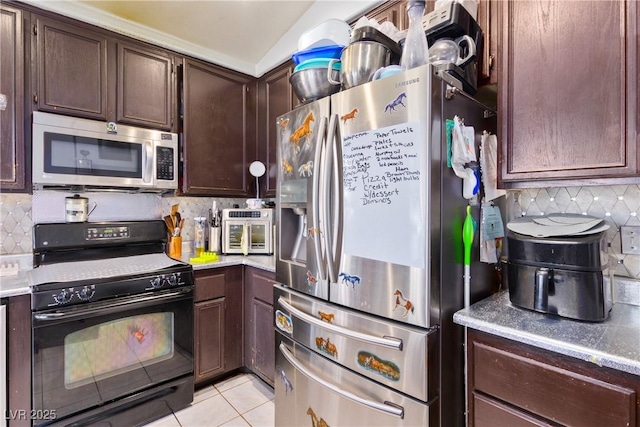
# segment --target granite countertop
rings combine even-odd
[[[4,298],[31,293],[27,275],[28,271],[32,269],[32,255],[29,254],[20,256],[4,256],[0,257],[0,262],[7,263],[19,262],[20,268],[17,275],[0,277],[0,298]],[[247,256],[239,255],[220,255],[217,262],[201,264],[193,264],[194,270],[206,269],[237,265],[246,265],[275,273],[275,255],[251,255]],[[181,261],[189,263],[189,259],[193,254],[184,252]]]
[[[535,312],[519,308],[512,305],[507,291],[502,291],[455,313],[453,319],[455,323],[481,331],[590,362],[600,366],[608,367],[640,376],[640,306],[616,302],[607,321],[596,323],[583,322]]]

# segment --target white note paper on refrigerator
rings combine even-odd
[[[425,267],[425,224],[423,208],[426,175],[422,170],[423,132],[418,122],[410,122],[344,136],[343,141],[344,240],[344,254],[420,268]]]

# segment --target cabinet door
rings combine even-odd
[[[25,151],[24,114],[24,61],[23,12],[16,8],[0,5],[0,93],[6,97],[6,108],[0,108],[0,190],[27,190],[27,173]]]
[[[600,367],[592,363],[470,329],[468,333],[467,374],[470,419],[478,422],[470,423],[471,427],[487,426],[545,425],[584,426],[640,426],[638,399],[640,391],[640,377],[612,369]]]
[[[225,369],[224,363],[225,353],[224,339],[225,333],[225,297],[214,300],[196,303],[194,307],[195,339],[195,359],[194,374],[196,383],[216,376],[223,373]]]
[[[38,110],[61,113],[102,120],[108,119],[107,72],[107,37],[99,33],[92,32],[86,29],[38,16],[34,25],[36,44],[35,50],[37,67],[34,100]]]
[[[497,84],[497,73],[495,70],[495,66],[497,55],[497,0],[478,0],[478,10],[477,21],[483,32],[483,40],[482,51],[477,53],[478,59],[478,86],[490,84]]]
[[[278,166],[276,156],[277,139],[279,129],[276,121],[278,117],[292,110],[294,96],[289,79],[292,73],[293,66],[290,61],[277,69],[270,72],[261,78],[259,82],[259,124],[258,157],[266,166],[266,173],[260,180],[260,196],[271,197],[276,196]]]
[[[501,178],[504,183],[520,181],[624,177],[638,176],[639,139],[637,117],[638,83],[638,28],[640,20],[638,2],[630,1],[582,2],[544,1],[498,1],[501,17],[499,91],[499,137],[502,141],[501,158]],[[589,28],[596,29],[608,37],[568,37],[563,34],[577,34]]]
[[[186,58],[184,68],[183,88],[184,116],[183,121],[184,143],[184,172],[183,191],[187,194],[219,196],[234,196],[243,197],[248,195],[248,156],[253,157],[255,152],[256,124],[256,97],[255,80],[254,78]]]
[[[254,347],[252,350],[252,369],[260,376],[265,379],[272,385],[274,385],[275,367],[275,333],[273,323],[273,306],[266,303],[254,297],[252,303],[252,311],[251,316],[254,320],[254,329],[252,332],[254,335]]]
[[[26,294],[9,298],[7,308],[7,380],[6,384],[7,390],[8,409],[14,414],[18,414],[25,410],[28,415],[31,405],[31,316],[30,295]],[[27,416],[20,417],[14,416],[8,423],[9,427],[29,427],[33,424]]]
[[[226,301],[225,312],[225,360],[225,373],[240,367],[243,365],[243,321],[244,317],[243,304],[243,266],[233,266],[225,269],[225,297]]]
[[[404,30],[408,28],[408,19],[406,9],[407,2],[405,1],[394,0],[385,2],[380,6],[365,14],[368,18],[377,20],[379,24],[386,22],[390,22],[396,26],[400,30]],[[430,10],[434,10],[432,4]],[[429,10],[427,5],[426,11]]]
[[[245,284],[246,292],[245,304],[246,310],[245,325],[245,365],[263,379],[273,385],[275,374],[275,336],[273,318],[273,285],[275,281],[275,273],[245,266],[246,276]]]
[[[117,113],[116,120],[121,123],[150,127],[155,129],[172,130],[174,112],[173,107],[174,82],[173,75],[173,60],[168,54],[121,42],[118,43]]]

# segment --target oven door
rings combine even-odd
[[[61,310],[34,312],[32,316],[33,336],[33,412],[52,411],[58,419],[140,392],[148,388],[193,372],[193,287],[187,287],[182,289],[123,298]]]

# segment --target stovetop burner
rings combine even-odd
[[[113,298],[187,287],[194,285],[192,265],[170,258],[165,253],[167,237],[164,221],[134,221],[128,222],[73,223],[37,224],[34,228],[34,269],[27,274],[32,292],[32,311],[54,309],[79,304],[85,304]]]

